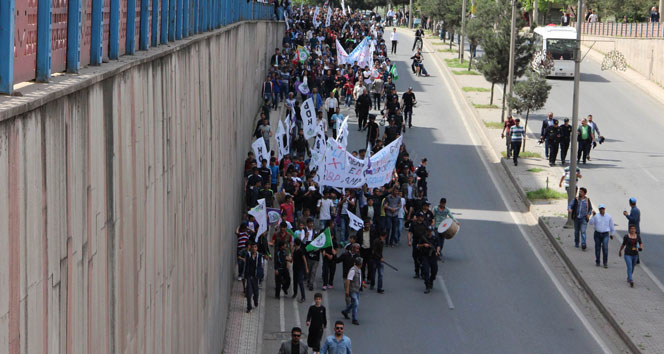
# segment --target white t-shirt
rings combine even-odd
[[[397,32],[392,32],[391,35],[391,41],[398,41],[398,36]]]
[[[332,200],[330,199],[320,199],[318,203],[318,207],[320,208],[319,217],[320,220],[330,220],[331,218],[331,211],[334,205]]]
[[[357,272],[356,269],[356,267],[352,267],[349,271],[348,276],[347,274],[347,279],[350,281],[352,281],[356,275],[359,277],[360,277],[360,283],[361,281],[361,272]]]
[[[405,216],[405,211],[404,209],[406,202],[405,198],[402,197],[400,203],[398,213],[398,218],[403,219]]]

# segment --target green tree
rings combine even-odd
[[[476,66],[488,81],[492,83],[492,88],[491,103],[493,103],[493,90],[495,84],[503,84],[503,91],[505,94],[509,72],[509,56],[511,25],[511,12],[508,16],[509,7],[504,6],[509,3],[503,0],[501,3],[495,4],[493,9],[487,9],[487,13],[481,16],[491,16],[492,19],[498,19],[495,29],[482,31],[479,43],[484,51],[484,55],[478,59]],[[529,66],[534,50],[534,44],[531,37],[520,32],[518,32],[515,41],[515,68],[514,66],[515,79],[522,76],[526,71]],[[517,28],[523,28],[525,21],[519,17],[517,20]],[[503,93],[503,100],[502,105],[504,111],[506,95]],[[489,21],[479,16],[477,17],[485,23]],[[500,119],[504,122],[504,114]],[[488,3],[487,6],[493,6]]]
[[[524,111],[526,115],[525,119],[524,130],[527,130],[530,111],[535,111],[543,108],[548,98],[549,93],[552,87],[547,83],[546,78],[532,70],[526,70],[526,80],[519,81],[515,83],[513,91],[513,96],[508,98],[509,104],[517,113],[522,114]],[[523,151],[525,151],[525,139],[523,145]]]

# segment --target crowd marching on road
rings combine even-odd
[[[279,353],[306,353],[310,349],[317,353],[351,353],[351,340],[343,335],[344,323],[336,320],[333,335],[323,340],[323,331],[327,324],[328,311],[322,304],[322,292],[333,289],[337,264],[341,263],[346,307],[340,314],[355,325],[359,325],[360,294],[374,289],[378,295],[386,293],[383,266],[392,266],[384,260],[383,248],[402,246],[401,231],[406,227],[415,269],[415,278],[423,279],[425,293],[431,292],[442,253],[446,230],[456,222],[443,197],[432,210],[427,199],[427,158],[422,159],[416,168],[401,138],[413,124],[413,110],[417,102],[412,87],[399,96],[395,84],[399,74],[390,60],[380,16],[373,14],[367,16],[344,9],[288,6],[284,14],[287,28],[282,44],[270,58],[268,73],[261,89],[263,108],[254,134],[255,140],[244,164],[246,213],[237,231],[238,280],[243,281],[248,312],[258,305],[259,290],[268,275],[269,261],[274,266],[275,298],[291,294],[301,302],[307,301],[307,292],[315,291],[314,302],[307,313],[307,342],[301,342],[302,328],[292,327],[291,340],[282,344]],[[348,136],[348,118],[339,113],[341,106],[351,107],[354,102],[359,131],[365,130],[367,149],[345,152]],[[421,52],[417,49],[413,57],[412,72],[427,76]],[[270,113],[286,111],[275,130],[270,125]],[[394,28],[389,39],[394,54],[399,39]],[[341,174],[342,183],[331,177],[335,172]],[[335,151],[342,151],[341,163]],[[274,137],[277,147],[268,143]]]

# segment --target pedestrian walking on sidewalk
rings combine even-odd
[[[518,117],[515,121],[515,125],[510,128],[510,132],[511,146],[512,156],[515,167],[518,165],[518,159],[522,144],[525,139],[525,132],[524,128],[520,126],[520,120]]]
[[[245,292],[247,301],[247,313],[251,312],[252,308],[252,297],[253,299],[253,306],[258,307],[259,288],[258,283],[259,276],[262,272],[263,256],[257,252],[257,244],[253,243],[249,246],[250,252],[244,261],[245,265],[244,271],[244,275],[246,282],[246,288]]]
[[[293,327],[291,333],[291,340],[289,341],[282,342],[281,346],[279,350],[278,354],[307,354],[309,348],[307,345],[300,341],[302,332],[299,327]]]
[[[578,138],[578,144],[577,163],[581,162],[581,157],[583,157],[583,164],[587,164],[586,163],[594,138],[594,133],[593,128],[588,125],[587,119],[582,119],[582,125],[578,127],[578,132],[577,130]]]
[[[595,260],[596,266],[600,266],[600,248],[603,255],[603,264],[604,268],[608,268],[608,249],[609,239],[613,239],[613,235],[615,232],[614,223],[612,217],[606,212],[606,208],[604,204],[599,204],[598,208],[600,213],[598,215],[594,210],[592,213],[593,215],[588,223],[594,227],[595,255]]]
[[[510,128],[516,124],[515,121],[514,117],[510,115],[504,123],[504,125],[503,129],[501,133],[501,138],[504,138],[506,143],[506,156],[508,159],[511,158],[512,152],[511,143]]]
[[[561,137],[560,142],[560,153],[561,161],[562,165],[565,165],[566,161],[567,154],[570,146],[571,138],[571,134],[573,129],[569,122],[569,118],[565,118],[564,123],[560,128]]]
[[[561,139],[561,131],[558,120],[554,119],[553,125],[546,128],[545,132],[542,138],[541,142],[544,142],[548,151],[549,166],[554,166],[557,156]]]
[[[628,220],[628,226],[635,225],[637,235],[641,236],[640,235],[640,211],[636,204],[636,198],[632,197],[629,200],[630,212],[624,211],[623,214]],[[640,258],[637,254],[636,264],[640,264]]]
[[[593,210],[591,201],[586,195],[588,190],[584,187],[580,187],[577,198],[573,199],[568,208],[568,212],[570,213],[574,223],[574,237],[575,247],[578,248],[581,241],[582,250],[586,250],[586,230],[588,221]]]
[[[319,353],[321,345],[320,344],[324,330],[327,326],[326,309],[322,304],[322,294],[317,292],[314,296],[314,305],[310,306],[306,318],[306,324],[309,328],[307,340],[307,345],[312,349],[313,353]]]
[[[640,236],[636,232],[636,225],[629,225],[629,233],[623,237],[623,242],[619,251],[619,257],[623,256],[622,255],[622,251],[625,250],[625,254],[624,257],[627,269],[627,280],[632,288],[634,285],[633,276],[633,272],[636,262],[638,258],[639,252],[643,251],[643,244]]]
[[[324,344],[321,349],[321,354],[352,354],[352,346],[350,338],[344,335],[344,323],[341,321],[336,321],[334,330],[335,334],[327,337]]]
[[[544,143],[545,147],[545,157],[549,159],[549,149],[548,138],[546,133],[548,128],[554,126],[555,119],[554,121],[553,117],[553,113],[549,112],[546,120],[543,121],[542,124],[540,135],[541,141]]]
[[[350,270],[345,280],[345,292],[346,298],[350,298],[350,304],[342,311],[342,315],[347,319],[350,319],[349,314],[350,312],[352,315],[352,323],[355,325],[359,325],[358,317],[360,289],[362,286],[362,274],[361,267],[363,263],[362,257],[356,257],[354,260],[354,266]]]

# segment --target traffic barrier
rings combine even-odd
[[[655,23],[618,23],[614,22],[598,23],[583,23],[581,27],[582,34],[598,36],[615,37],[651,38],[664,38],[664,26],[661,22]],[[572,27],[576,27],[576,23],[572,23]]]
[[[53,72],[64,72],[77,73],[80,69],[89,65],[100,65],[105,61],[118,59],[121,55],[133,54],[138,50],[142,51],[203,32],[210,31],[240,21],[273,19],[273,3],[239,0],[27,0],[1,0],[0,5],[0,58],[0,94],[12,94],[14,84],[26,81],[48,82]]]

